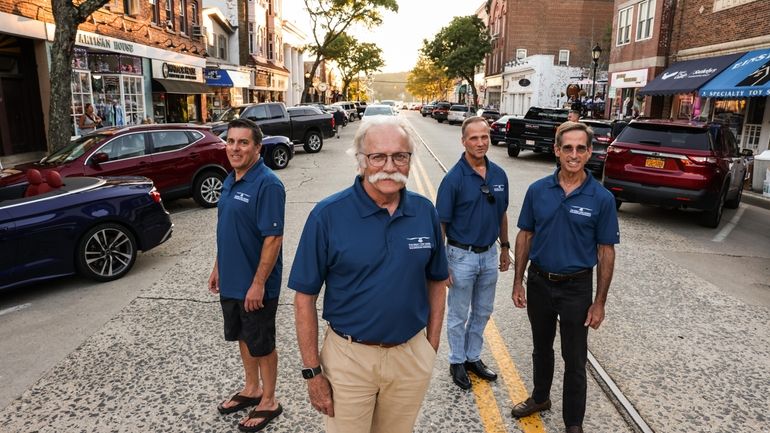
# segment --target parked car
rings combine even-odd
[[[506,140],[507,124],[509,119],[514,116],[507,115],[500,118],[494,122],[490,126],[490,141],[492,145],[497,145],[501,142],[505,144]]]
[[[218,135],[227,128],[227,122],[237,118],[247,118],[254,121],[258,124],[265,135],[287,137],[294,143],[302,143],[304,150],[308,153],[315,153],[320,151],[323,145],[323,140],[335,136],[333,116],[313,106],[303,106],[286,108],[283,103],[277,102],[270,103],[256,103],[232,107],[223,113],[212,126],[214,133]]]
[[[456,104],[450,106],[447,115],[447,120],[450,125],[453,125],[457,123],[462,123],[466,118],[470,117],[474,114],[475,110],[471,107],[464,105]]]
[[[356,105],[357,113],[358,117],[360,118],[363,114],[368,104],[364,101],[358,101],[354,103]]]
[[[341,116],[336,117],[335,118],[335,127],[344,127],[348,125],[349,119],[347,111],[341,106],[337,105],[326,105],[324,107],[326,112],[331,113],[334,117],[337,112],[341,113]],[[341,121],[336,120],[339,117]]]
[[[354,102],[350,101],[343,101],[339,102],[335,102],[333,105],[342,107],[348,115],[349,121],[353,121],[354,119],[359,118],[357,109]]]
[[[383,115],[390,116],[395,116],[396,114],[391,106],[387,105],[378,104],[368,105],[362,117],[362,121],[365,121],[373,116]]]
[[[398,114],[399,112],[398,105],[396,101],[394,100],[382,100],[380,103],[380,105],[388,105],[392,107],[395,114]]]
[[[437,102],[432,112],[432,116],[438,123],[442,123],[447,119],[449,108],[453,105],[448,102]]]
[[[74,140],[70,144],[55,151],[37,163],[24,164],[15,167],[17,174],[0,178],[0,187],[25,182],[24,172],[31,168],[45,172],[53,170],[60,173],[62,177],[83,176],[144,176],[153,180],[155,186],[166,199],[185,197],[192,197],[202,207],[215,207],[219,201],[223,179],[231,169],[225,151],[225,143],[206,126],[187,124],[152,124],[103,128]]]
[[[517,157],[521,150],[531,150],[538,153],[548,153],[553,154],[553,148],[556,128],[567,120],[569,110],[557,108],[545,108],[532,106],[522,118],[513,117],[508,120],[506,138],[509,156]]]
[[[737,208],[740,203],[747,169],[746,158],[752,155],[752,150],[739,151],[736,139],[728,126],[720,123],[704,123],[662,120],[638,120],[630,122],[607,150],[607,156],[604,166],[604,186],[614,194],[618,208],[624,202],[635,202],[655,205],[702,210],[701,223],[705,226],[714,228],[719,225],[724,207]]]
[[[500,112],[496,110],[488,109],[479,109],[475,115],[485,118],[490,125],[491,125],[501,117]]]
[[[287,137],[281,136],[263,136],[262,145],[260,152],[260,156],[264,159],[266,165],[274,170],[279,170],[288,167],[289,161],[293,158],[295,154],[294,150],[295,144],[290,141]],[[220,132],[219,136],[222,141],[226,142],[227,138],[227,128]]]
[[[173,225],[151,180],[143,177],[106,178],[80,177],[61,178],[55,171],[47,176],[48,193],[28,194],[32,185],[40,187],[41,173],[34,169],[29,172],[35,179],[0,188],[0,290],[12,287],[76,273],[98,281],[116,280],[127,274],[132,267],[139,251],[147,251],[170,239]]]
[[[432,112],[436,105],[432,104],[425,104],[420,108],[420,112],[422,116],[422,117],[431,116],[432,116]]]

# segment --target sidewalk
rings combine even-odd
[[[743,201],[744,203],[759,207],[770,210],[770,197],[766,197],[759,193],[754,192],[749,190],[744,190],[743,197]]]

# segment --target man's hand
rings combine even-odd
[[[211,273],[209,278],[208,285],[208,290],[213,294],[217,294],[220,292],[219,285],[218,270],[216,267]]]
[[[518,308],[522,308],[526,307],[526,297],[524,288],[522,283],[514,283],[512,294],[512,298],[514,305]]]
[[[500,258],[499,271],[504,272],[508,270],[511,264],[511,262],[508,248],[501,248]]]
[[[589,308],[584,326],[589,326],[594,329],[598,329],[604,319],[605,315],[604,303],[594,302]]]
[[[334,406],[331,386],[327,378],[322,373],[308,380],[308,392],[312,406],[321,413],[330,417],[334,417]]]
[[[448,276],[446,287],[448,288],[452,288],[453,284],[453,279],[451,273],[451,269],[449,272],[449,278]]]
[[[252,283],[252,284],[248,291],[244,300],[244,308],[246,312],[254,311],[260,309],[264,307],[263,301],[264,295],[264,285],[259,285]]]

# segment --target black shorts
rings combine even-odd
[[[244,341],[248,348],[251,356],[258,357],[266,356],[275,350],[276,332],[275,324],[278,302],[278,298],[265,300],[263,308],[249,312],[244,311],[244,301],[230,298],[220,298],[224,321],[224,335],[226,341]]]

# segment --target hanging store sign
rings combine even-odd
[[[611,85],[616,88],[636,88],[645,86],[647,84],[648,70],[646,69],[640,69],[638,70],[634,70],[612,73],[611,78]]]
[[[203,68],[194,66],[157,60],[152,60],[152,68],[153,78],[160,79],[168,79],[189,81],[204,82]]]
[[[78,31],[76,37],[76,45],[105,51],[129,54],[139,56],[145,56],[147,47],[143,45],[92,33],[82,31]]]

